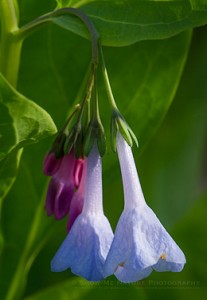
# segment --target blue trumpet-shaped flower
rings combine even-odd
[[[101,159],[95,144],[88,158],[87,163],[86,182],[85,189],[84,202],[82,211],[76,219],[71,228],[66,238],[63,242],[52,261],[51,266],[52,271],[57,272],[63,271],[70,268],[73,273],[81,276],[90,281],[98,281],[103,279],[103,267],[113,239],[113,233],[107,218],[104,215],[102,203],[102,172]]]
[[[178,272],[182,270],[186,261],[183,253],[162,225],[154,213],[146,203],[143,195],[136,168],[131,149],[119,133],[117,139],[117,149],[121,168],[124,191],[124,197],[125,203],[124,210],[117,225],[114,237],[104,268],[105,277],[114,273],[117,278],[123,282],[134,282],[142,279],[148,276],[154,268],[158,272],[165,271],[169,271]]]

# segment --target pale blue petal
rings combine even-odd
[[[184,267],[184,263],[181,263],[169,262],[162,259],[159,259],[157,263],[154,266],[153,264],[153,269],[154,269],[159,272],[171,271],[172,272],[178,272],[182,271],[183,267]]]
[[[110,225],[106,217],[104,216],[102,202],[102,170],[101,159],[95,143],[88,158],[86,180],[86,188],[84,198],[84,204],[82,212],[74,222],[68,235],[57,252],[51,263],[51,269],[55,272],[60,272],[70,268],[73,273],[83,277],[90,281],[99,281],[103,279],[103,266],[111,245],[113,237],[113,233]]]
[[[186,261],[182,251],[167,232],[151,209],[147,205],[145,201],[136,168],[131,148],[119,133],[117,135],[117,147],[121,170],[124,189],[124,209],[117,226],[113,242],[105,263],[104,270],[104,275],[107,276],[114,273],[120,281],[127,282],[131,282],[139,280],[149,275],[153,269],[160,271],[181,271]]]
[[[158,219],[153,211],[146,205],[145,210],[145,218],[144,222],[149,225],[146,228],[146,234],[149,245],[149,248],[154,250],[154,255],[158,256],[157,262],[158,264],[152,268],[164,268],[160,265],[169,264],[165,268],[172,271],[180,269],[180,267],[175,267],[176,264],[181,265],[185,265],[186,261],[185,257],[182,251],[166,230],[162,225]],[[165,258],[160,260],[164,262],[158,262],[164,254]],[[170,265],[172,269],[170,270]]]
[[[133,269],[129,267],[130,268],[124,267],[118,267],[117,271],[115,272],[115,276],[116,276],[118,280],[124,283],[126,283],[135,282],[143,279],[149,276],[152,271],[152,268],[150,267],[144,269],[137,271],[139,270],[133,270]]]
[[[142,274],[142,270],[156,263],[156,261],[146,250],[147,243],[145,242],[145,238],[142,232],[142,215],[138,214],[136,210],[124,210],[118,222],[114,237],[104,268],[104,273],[106,277],[112,274],[116,271],[120,264],[125,266],[120,269],[118,273],[125,272],[125,274],[131,270],[133,274],[128,276],[136,277],[135,276],[136,271],[139,279],[140,277],[140,271]],[[142,244],[142,248],[138,246]],[[133,271],[135,270],[135,274]]]
[[[105,263],[104,270],[104,275],[108,276],[114,273],[119,280],[125,282],[133,282],[146,277],[151,273],[152,269],[159,271],[173,271],[177,272],[182,270],[185,262],[185,257],[183,253],[164,228],[152,210],[146,205],[142,207],[133,209],[125,209],[121,216],[116,229],[113,242]],[[161,259],[160,257],[164,257],[166,259]]]
[[[88,215],[81,214],[76,220],[72,227],[70,232],[66,238],[57,252],[51,263],[51,267],[52,271],[56,272],[60,272],[70,268],[73,273],[83,277],[90,281],[99,281],[103,279],[103,266],[111,244],[113,238],[113,234],[109,222],[103,214],[93,215],[88,214]]]

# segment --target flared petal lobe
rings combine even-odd
[[[147,205],[140,210],[137,208],[124,210],[117,226],[113,242],[105,264],[105,276],[108,276],[114,273],[119,280],[123,282],[132,282],[140,280],[148,276],[154,268],[156,271],[170,271],[177,272],[181,271],[186,261],[184,254],[164,228],[152,210]]]
[[[113,239],[113,235],[111,227],[103,212],[102,201],[102,174],[101,159],[95,144],[88,158],[87,165],[85,195],[83,209],[80,215],[78,216],[70,230],[69,233],[57,252],[51,263],[51,269],[55,272],[59,272],[70,268],[73,273],[81,276],[91,281],[99,281],[103,279],[103,269],[104,263]]]
[[[116,228],[114,239],[107,258],[104,268],[104,275],[108,276],[114,273],[117,278],[123,282],[132,282],[140,280],[148,276],[153,269],[160,271],[169,271],[178,272],[182,270],[186,261],[183,253],[162,225],[154,213],[145,202],[132,154],[131,149],[120,135],[117,137],[117,146],[123,180],[125,207]]]

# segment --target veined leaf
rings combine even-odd
[[[203,159],[205,155],[206,130],[207,126],[207,88],[205,83],[206,79],[207,61],[206,54],[207,48],[206,33],[206,29],[194,30],[191,47],[184,71],[174,100],[165,120],[155,136],[151,141],[140,162],[142,169],[151,170],[147,173],[143,174],[143,186],[145,191],[146,199],[151,202],[162,217],[166,225],[173,225],[175,221],[183,217],[199,194],[205,187],[205,179],[203,179],[204,183],[201,187],[202,178],[201,169],[206,170],[206,165]]]
[[[10,295],[10,299],[23,299],[23,291],[26,285],[26,299],[41,299],[45,298],[66,299],[76,297],[76,292],[78,299],[118,299],[124,295],[130,299],[141,298],[139,292],[147,293],[140,281],[141,289],[135,288],[135,294],[131,293],[126,285],[125,294],[118,283],[114,283],[110,278],[106,280],[105,290],[94,287],[88,295],[71,285],[68,294],[66,287],[70,285],[70,271],[55,275],[50,270],[50,261],[66,234],[64,222],[58,224],[51,218],[47,218],[44,212],[44,199],[45,195],[44,184],[45,178],[41,174],[42,162],[44,155],[48,148],[47,140],[25,149],[18,179],[4,203],[2,226],[5,241],[2,255],[0,271],[0,299],[6,299],[6,295]],[[122,49],[105,48],[104,52],[112,86],[116,100],[122,112],[140,139],[140,149],[147,142],[167,111],[174,97],[185,63],[190,43],[190,33],[185,32],[168,40],[158,41],[144,41]],[[30,37],[25,42],[20,71],[19,88],[22,92],[37,100],[40,106],[44,105],[56,121],[59,127],[63,124],[67,111],[73,102],[84,73],[87,67],[90,54],[89,43],[70,33],[55,26],[51,26]],[[108,179],[104,182],[104,206],[112,224],[115,225],[122,208],[122,196],[121,178],[118,174],[118,164],[110,170],[110,174],[105,172],[103,177]],[[39,13],[38,8],[43,7],[45,12],[49,10],[45,5],[51,0],[19,0],[24,8],[23,20]],[[103,91],[101,84],[99,88],[101,113],[104,125],[108,124],[109,118],[106,96]],[[148,181],[150,174],[154,174],[152,180],[156,185],[157,174],[152,171],[154,162],[145,169],[149,192],[151,187]],[[107,167],[113,164],[116,156],[112,154],[104,156],[104,165]],[[160,273],[156,275],[163,280],[168,276],[169,280],[177,279],[180,274],[167,274]],[[156,198],[161,207],[169,204],[159,191]],[[199,69],[193,69],[193,73],[197,79],[195,86],[201,81]],[[150,150],[154,153],[155,161],[160,155],[160,147]],[[43,250],[39,253],[41,246],[52,232],[52,239],[46,244]],[[202,52],[199,46],[197,57],[205,58],[206,48]],[[193,88],[194,83],[191,81],[184,84]],[[174,135],[180,135],[181,131],[179,126]],[[191,68],[186,71],[187,78],[191,73]],[[51,100],[45,103],[45,94]],[[163,217],[162,212],[159,208],[156,212]],[[30,73],[28,77],[28,60],[30,64]],[[198,90],[203,90],[203,80]],[[183,193],[183,185],[179,184],[179,188]],[[67,279],[61,284],[55,285],[63,279]],[[110,180],[112,176],[117,176],[114,181]],[[163,153],[167,147],[164,142]],[[140,151],[135,150],[135,157]],[[179,213],[179,206],[174,211]],[[196,7],[197,12],[203,9]],[[154,294],[148,299],[154,299]],[[155,272],[150,279],[155,277]],[[28,3],[34,5],[34,9]],[[186,149],[186,155],[190,155]],[[205,76],[201,73],[204,81]],[[195,111],[193,106],[192,115]],[[194,56],[196,66],[197,61]],[[201,64],[206,69],[205,65]]]
[[[37,142],[41,139],[46,137],[56,132],[56,127],[49,114],[42,108],[16,91],[7,81],[0,73],[0,146],[0,161],[7,156],[13,150],[21,148],[28,144]]]
[[[184,30],[203,25],[207,23],[207,2],[205,1],[186,0],[178,1],[170,1],[124,0],[115,1],[79,1],[75,3],[75,1],[70,2],[70,5],[76,7],[80,5],[82,9],[92,21],[100,34],[102,44],[109,46],[126,46],[142,40],[163,39],[175,35]],[[52,21],[56,24],[64,28],[82,36],[88,38],[89,35],[85,27],[80,20],[75,17],[67,15],[68,16],[53,17]]]
[[[17,150],[19,151],[15,151],[11,154],[6,157],[1,161],[0,162],[0,209],[1,207],[1,202],[2,200],[6,195],[13,183],[17,175],[19,164],[22,152],[21,150]]]

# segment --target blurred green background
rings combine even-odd
[[[50,273],[50,261],[66,234],[66,220],[57,222],[47,217],[44,211],[44,201],[48,180],[42,175],[42,161],[54,137],[52,137],[25,148],[16,181],[3,203],[1,225],[4,238],[4,246],[0,262],[0,299],[4,299],[9,290],[16,289],[15,299],[37,300],[42,299],[124,299],[182,299],[188,297],[192,299],[203,299],[206,295],[207,271],[207,225],[206,221],[207,205],[207,43],[207,28],[203,26],[192,31],[187,31],[169,39],[157,41],[142,41],[127,47],[118,48],[104,47],[105,57],[114,94],[121,111],[138,137],[140,148],[132,147],[146,200],[186,255],[187,263],[182,273],[152,273],[149,278],[133,284],[121,284],[113,276],[100,283],[91,283],[76,277],[68,271],[61,273]],[[18,84],[18,90],[49,112],[58,128],[62,127],[70,107],[74,102],[90,60],[90,43],[76,35],[51,24],[26,39],[23,47]],[[108,150],[103,160],[104,204],[105,213],[114,229],[123,208],[123,195],[121,179],[117,158],[108,145]],[[48,0],[34,1],[19,0],[21,23],[24,24],[45,12],[55,8],[55,2]],[[99,90],[101,116],[107,131],[109,131],[109,112],[106,93],[100,75]]]

